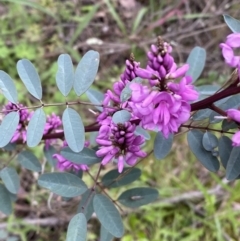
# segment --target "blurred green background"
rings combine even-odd
[[[197,45],[205,48],[208,54],[206,68],[197,84],[221,84],[227,79],[232,70],[225,66],[221,56],[219,45],[230,31],[223,22],[222,14],[225,13],[239,19],[240,1],[208,0],[199,1],[189,0],[98,0],[71,0],[67,1],[45,0],[26,1],[22,0],[0,0],[0,69],[5,71],[14,79],[18,89],[20,102],[31,106],[35,101],[28,94],[20,81],[16,71],[16,64],[19,59],[26,58],[33,62],[38,70],[43,86],[45,103],[65,102],[62,96],[58,91],[55,82],[55,76],[57,68],[57,58],[62,53],[67,53],[71,56],[75,66],[87,50],[94,49],[100,53],[100,68],[94,86],[101,91],[111,88],[112,84],[117,80],[124,69],[124,64],[130,53],[134,53],[135,59],[145,66],[146,62],[146,54],[151,44],[155,44],[157,36],[161,36],[173,45],[173,54],[179,64],[184,63],[191,49]],[[157,161],[151,156],[142,162],[140,167],[143,173],[140,180],[130,186],[151,186],[157,188],[160,194],[160,199],[155,203],[136,210],[127,210],[124,219],[126,234],[121,240],[126,241],[198,241],[223,241],[240,240],[240,201],[239,182],[226,183],[223,168],[216,174],[208,172],[188,150],[187,142],[184,135],[176,137],[173,148],[170,154],[165,160]],[[77,199],[69,202],[56,198],[52,201],[53,212],[47,208],[48,192],[44,190],[37,191],[36,176],[25,170],[19,170],[21,178],[21,191],[15,206],[15,213],[7,218],[0,214],[0,240],[42,241],[55,240],[65,240],[67,225],[70,218],[76,209]],[[98,240],[99,234],[99,223],[93,218],[89,224],[88,240]],[[111,192],[112,198],[117,197],[126,187]],[[46,108],[47,113],[55,112],[62,113],[59,108]],[[85,121],[91,120],[94,116],[86,112]],[[68,99],[74,100],[76,96],[72,93]],[[148,143],[147,149],[151,149],[153,143]],[[0,98],[1,104],[7,103],[4,99]],[[36,155],[41,156],[41,148]],[[107,167],[106,172],[113,167]]]

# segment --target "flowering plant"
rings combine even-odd
[[[73,87],[78,98],[86,93],[91,102],[83,102],[79,98],[75,101],[67,101],[55,105],[67,106],[61,116],[54,114],[46,117],[44,109],[55,104],[42,103],[42,88],[39,76],[33,64],[27,59],[20,60],[17,64],[17,70],[20,77],[29,92],[41,104],[31,107],[18,103],[17,92],[13,81],[7,73],[0,71],[0,89],[2,93],[9,102],[1,109],[4,116],[0,126],[0,147],[7,151],[13,151],[18,144],[25,144],[29,147],[35,147],[44,142],[44,152],[48,162],[57,172],[45,173],[43,166],[32,152],[27,149],[18,152],[17,157],[21,166],[32,171],[41,173],[37,184],[60,196],[71,198],[81,196],[79,212],[72,218],[68,227],[67,240],[79,240],[78,232],[82,235],[81,240],[85,240],[87,231],[87,222],[95,212],[102,226],[101,231],[101,237],[122,237],[124,230],[122,221],[118,210],[115,205],[122,211],[122,206],[133,208],[153,202],[158,198],[158,191],[153,188],[142,187],[130,189],[124,192],[113,202],[106,189],[117,187],[131,183],[140,177],[141,171],[136,166],[146,157],[153,152],[157,160],[163,159],[170,152],[175,135],[188,130],[187,137],[190,149],[201,163],[210,171],[216,172],[220,169],[220,161],[226,170],[226,177],[230,180],[238,179],[240,175],[240,133],[239,129],[240,117],[239,105],[240,56],[234,55],[234,48],[240,47],[240,33],[234,30],[239,28],[239,21],[229,17],[224,19],[233,33],[227,36],[225,43],[220,44],[223,57],[227,65],[235,68],[234,74],[222,88],[213,88],[205,94],[210,86],[195,87],[194,83],[200,75],[205,64],[206,53],[202,47],[195,47],[190,54],[186,64],[178,65],[171,54],[172,48],[168,42],[159,37],[156,45],[152,45],[147,55],[147,66],[143,67],[140,63],[135,61],[133,53],[126,62],[125,69],[118,81],[113,84],[113,88],[104,94],[90,88],[93,83],[97,73],[99,64],[99,56],[98,52],[91,50],[86,53],[79,63],[75,71],[69,54],[59,55],[56,82],[59,90],[66,98]],[[16,170],[8,165],[2,165],[1,172],[0,195],[4,201],[0,201],[0,210],[6,214],[10,214],[12,210],[10,195],[18,193],[20,183]],[[89,105],[94,109],[95,119],[92,124],[84,125],[79,113],[72,106]],[[116,169],[110,171],[99,180],[103,167],[111,162],[116,165]],[[217,130],[203,124],[206,119],[211,123],[222,122],[222,128]],[[84,172],[93,179],[93,185],[88,187],[81,177]],[[86,132],[93,133],[97,132],[93,144],[85,140]],[[153,150],[148,152],[144,146],[155,135]],[[98,167],[97,176],[93,177],[90,172],[93,165]],[[58,152],[53,146],[60,144],[61,148]],[[220,138],[213,133],[221,133]]]

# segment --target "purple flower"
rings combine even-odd
[[[139,157],[145,157],[146,153],[141,150],[141,145],[146,141],[142,136],[138,136],[134,134],[136,127],[135,125],[131,124],[131,122],[127,122],[123,124],[117,124],[111,123],[111,126],[105,125],[101,125],[99,132],[96,142],[100,145],[100,149],[96,153],[97,157],[102,157],[102,165],[105,165],[111,161],[111,160],[116,159],[118,163],[118,170],[120,174],[124,167],[125,163],[131,166],[133,166],[136,162]]]
[[[89,169],[87,165],[81,164],[77,164],[70,161],[66,159],[62,156],[59,154],[54,154],[52,157],[56,159],[57,159],[57,168],[62,171],[71,170],[76,171],[76,172],[80,170],[87,171]]]
[[[142,78],[148,79],[151,86],[156,86],[160,81],[165,80],[166,76],[171,73],[173,73],[176,69],[176,65],[173,58],[170,53],[171,53],[172,49],[170,45],[166,42],[165,42],[160,38],[159,37],[157,47],[156,45],[152,45],[150,50],[147,55],[148,59],[148,61],[146,69],[138,68],[136,71],[137,75]],[[182,69],[175,73],[176,76],[182,74],[177,72],[183,71],[182,70]]]
[[[83,164],[78,164],[74,163],[69,160],[65,159],[62,155],[58,154],[54,154],[52,157],[56,159],[57,159],[57,168],[62,171],[70,170],[74,171],[78,172],[77,171],[81,170],[85,171],[89,170],[89,167],[87,165]],[[88,141],[85,142],[85,147],[88,147],[90,144],[90,142]],[[65,140],[63,143],[63,147],[69,146]]]
[[[226,111],[228,118],[229,118],[240,123],[240,111],[235,109],[229,109]]]
[[[225,60],[225,61],[229,66],[238,68],[239,72],[240,72],[240,56],[236,56],[234,53],[234,49],[232,48],[236,48],[240,47],[240,33],[233,33],[229,35],[228,35],[225,43],[222,43],[219,45],[222,49],[222,54]],[[239,75],[240,78],[240,73]]]
[[[145,79],[153,80],[157,78],[160,79],[160,77],[157,71],[151,70],[153,69],[147,69],[139,68],[136,71],[136,75],[137,73],[138,77]]]
[[[182,100],[189,101],[194,101],[198,99],[199,95],[197,91],[195,89],[194,91],[194,86],[190,83],[192,82],[192,78],[189,76],[187,76],[182,78],[179,84],[171,82],[168,83],[168,88],[174,93],[180,96],[181,96]]]
[[[186,102],[183,98],[179,97],[179,95],[169,93],[165,91],[160,92],[153,89],[150,93],[146,93],[140,100],[132,98],[133,101],[128,104],[131,106],[133,114],[140,119],[142,127],[148,130],[162,131],[165,137],[167,138],[169,134],[177,132],[180,125],[187,121],[190,116],[190,110],[191,112],[190,104]],[[139,89],[143,89],[145,87],[140,84],[135,83],[137,84]]]
[[[173,70],[168,74],[167,74],[166,78],[171,79],[175,79],[181,77],[185,75],[189,68],[189,65],[187,64],[185,64],[179,68]]]
[[[54,113],[51,114],[53,115],[48,116],[47,119],[44,129],[44,134],[46,134],[52,132],[52,131],[57,129],[58,128],[62,125],[62,122],[59,116],[58,116]]]
[[[240,47],[240,33],[233,33],[227,36],[226,44],[233,48]]]
[[[225,60],[225,61],[228,65],[232,67],[236,67],[238,66],[240,61],[240,57],[239,56],[235,56],[234,53],[233,49],[228,45],[224,43],[222,43],[219,45],[222,49],[222,54]]]
[[[135,78],[137,77],[136,71],[140,65],[140,63],[135,61],[134,62],[134,58],[133,55],[130,56],[130,60],[126,60],[126,65],[124,73],[121,76],[121,80],[126,86],[127,82],[131,81]]]
[[[232,137],[232,146],[240,146],[240,131],[237,131]]]
[[[53,115],[48,116],[47,119],[44,129],[44,134],[56,133],[62,131],[62,129],[58,129],[62,124],[62,122],[59,116],[58,116],[54,113],[51,114]],[[47,151],[50,145],[57,141],[57,139],[46,139],[45,142],[45,147]]]

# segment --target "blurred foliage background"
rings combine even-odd
[[[151,44],[155,44],[157,36],[161,36],[173,45],[173,54],[179,64],[185,63],[189,53],[194,46],[204,47],[207,51],[207,62],[205,70],[197,84],[221,84],[227,79],[232,70],[225,66],[221,56],[219,45],[230,31],[223,22],[223,12],[239,19],[240,4],[238,0],[205,0],[201,1],[187,0],[85,0],[0,0],[0,69],[5,71],[15,80],[20,94],[19,101],[30,106],[34,101],[23,86],[20,81],[16,71],[16,64],[19,59],[26,58],[33,62],[38,70],[42,81],[44,93],[44,102],[49,103],[64,102],[63,96],[56,90],[55,75],[57,68],[57,58],[62,53],[68,53],[72,58],[75,66],[86,51],[92,49],[100,52],[101,59],[99,72],[94,87],[103,91],[109,88],[119,77],[124,68],[124,64],[130,53],[134,53],[135,59],[145,66],[146,62],[146,54]],[[171,153],[165,160],[156,161],[151,155],[139,165],[143,172],[141,179],[130,186],[152,186],[158,188],[161,198],[155,203],[137,210],[127,210],[123,215],[126,233],[121,240],[126,241],[136,240],[141,241],[195,241],[200,240],[215,241],[223,241],[240,240],[240,203],[239,182],[225,182],[223,168],[216,174],[209,172],[197,162],[196,158],[189,153],[186,141],[184,136],[177,136]],[[50,211],[47,204],[49,195],[47,191],[38,189],[36,182],[37,174],[23,170],[19,170],[21,177],[21,190],[15,205],[15,213],[7,218],[0,214],[0,240],[9,241],[17,240],[30,241],[65,240],[67,226],[72,214],[76,211],[78,199],[67,201],[54,197]],[[99,224],[93,217],[89,224],[88,240],[98,240],[99,232]],[[113,199],[127,187],[111,192]],[[62,113],[55,107],[46,109],[48,113],[54,112]],[[86,111],[85,121],[94,117]],[[38,149],[37,156],[42,157],[42,149]],[[7,157],[1,153],[2,162]],[[151,149],[152,143],[148,143],[147,148]],[[69,99],[75,99],[73,92]],[[2,105],[6,101],[0,98]],[[113,167],[107,167],[106,172]]]

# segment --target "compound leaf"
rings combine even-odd
[[[224,19],[225,23],[226,23],[233,33],[240,33],[240,21],[226,14],[223,14]]]
[[[233,148],[231,139],[230,138],[226,136],[222,136],[219,140],[219,144],[218,146],[220,159],[222,164],[225,169],[226,169],[227,165],[232,149]]]
[[[85,216],[87,221],[88,220],[91,218],[91,217],[94,211],[93,204],[93,200],[95,193],[94,194],[93,190],[89,189],[82,195],[81,200],[78,207],[78,211],[79,213],[82,212]]]
[[[61,54],[58,59],[58,70],[56,76],[56,82],[59,89],[64,96],[67,96],[71,90],[72,87],[74,82],[74,70],[71,58],[68,54]]]
[[[213,156],[211,152],[204,149],[203,145],[202,144],[203,134],[204,133],[198,130],[192,130],[188,132],[187,136],[188,144],[190,148],[193,153],[202,164],[205,167],[210,171],[215,172],[219,170],[220,166],[219,162],[216,156]]]
[[[97,73],[99,65],[99,53],[95,51],[91,50],[90,50],[83,56],[76,69],[75,76],[74,85],[74,89],[77,95],[79,96],[86,92],[88,89],[92,84],[93,83]]]
[[[110,200],[105,196],[101,194],[98,194],[94,196],[93,202],[94,210],[100,222],[108,232],[112,234],[113,236],[118,238],[122,237],[124,233],[124,229],[121,217],[117,209],[111,200]]]
[[[54,173],[49,173],[43,174],[39,177],[38,182],[39,185],[44,188],[48,189],[52,192],[61,196],[68,197],[75,197],[80,195],[84,193],[87,189],[87,187],[85,183],[79,178],[77,176],[70,173],[64,173],[52,172]]]
[[[233,147],[231,151],[231,153],[227,162],[226,171],[226,178],[229,180],[235,180],[240,174],[240,147]]]
[[[12,213],[12,210],[11,199],[8,191],[3,184],[0,184],[0,211],[1,211],[5,214],[8,215]]]
[[[33,147],[37,146],[40,142],[42,138],[44,132],[44,128],[46,123],[46,116],[43,110],[43,108],[38,108],[34,113],[29,122],[27,130],[27,144],[29,147]]]
[[[83,149],[85,140],[85,132],[83,123],[80,116],[79,115],[74,109],[68,108],[64,111],[63,115],[62,120],[64,132],[64,135],[69,147],[75,152],[79,152]]]
[[[69,147],[66,147],[61,150],[61,155],[68,160],[74,163],[78,164],[82,164],[91,165],[97,163],[99,163],[101,160],[102,159],[96,156],[96,151],[93,150],[88,148],[84,147],[82,151],[77,153],[72,151]]]
[[[57,151],[54,147],[50,145],[51,146],[46,147],[45,145],[43,150],[44,154],[44,155],[46,159],[52,167],[56,167],[57,163],[57,160],[55,158],[51,157],[58,152]]]
[[[162,132],[158,132],[156,135],[154,142],[154,154],[157,159],[160,160],[167,156],[171,149],[173,142],[174,135],[173,134],[169,134],[169,137],[166,139],[163,134]]]
[[[17,62],[17,70],[20,77],[27,89],[36,99],[42,99],[42,88],[40,78],[34,66],[30,61],[26,59],[22,59]]]
[[[186,74],[186,76],[190,76],[192,77],[192,81],[194,82],[198,79],[202,72],[204,68],[206,59],[206,53],[205,49],[202,48],[198,46],[195,46],[190,53],[186,62],[189,64],[189,69]]]
[[[114,237],[114,236],[107,231],[104,227],[105,226],[101,225],[100,234],[100,241],[112,241]]]
[[[146,130],[139,126],[137,126],[134,133],[137,135],[142,135],[140,136],[144,137],[145,140],[150,140],[151,136],[150,135]]]
[[[37,172],[40,172],[42,168],[41,169],[41,164],[37,158],[32,152],[26,150],[19,153],[17,158],[22,167],[23,167],[29,170]]]
[[[123,205],[131,208],[135,208],[145,205],[154,201],[157,199],[159,194],[157,190],[152,188],[143,187],[140,187],[136,188],[130,189],[124,192],[119,196],[118,201]]]
[[[86,92],[86,94],[91,103],[98,105],[102,105],[102,101],[104,100],[104,94],[96,90],[92,89],[88,89]],[[96,107],[99,111],[103,111],[103,108],[99,106],[95,106],[95,109]]]
[[[87,233],[87,221],[83,213],[78,213],[72,218],[69,224],[67,232],[67,237],[66,241],[86,241]]]
[[[112,170],[105,174],[102,178],[102,183],[105,187],[112,188],[123,186],[131,183],[138,179],[141,175],[141,170],[137,168],[124,168],[122,173],[119,173],[117,169]],[[126,171],[126,175],[125,173]]]
[[[112,121],[116,124],[120,123],[124,124],[126,122],[130,120],[131,116],[131,115],[128,111],[124,110],[120,110],[120,111],[115,112],[112,117]]]
[[[208,131],[206,131],[203,136],[202,142],[203,146],[206,149],[204,150],[211,151],[218,146],[218,140],[216,136],[210,132]]]
[[[17,194],[18,191],[20,186],[20,180],[18,175],[15,169],[11,167],[6,167],[1,170],[0,175],[1,178],[9,192],[14,193],[12,194]]]
[[[18,126],[20,117],[18,112],[11,112],[4,117],[2,122],[0,126],[0,147],[3,147],[7,145],[11,140]]]
[[[13,81],[10,76],[6,73],[4,71],[0,70],[0,89],[2,93],[8,101],[13,102],[11,103],[17,104],[17,91]]]

